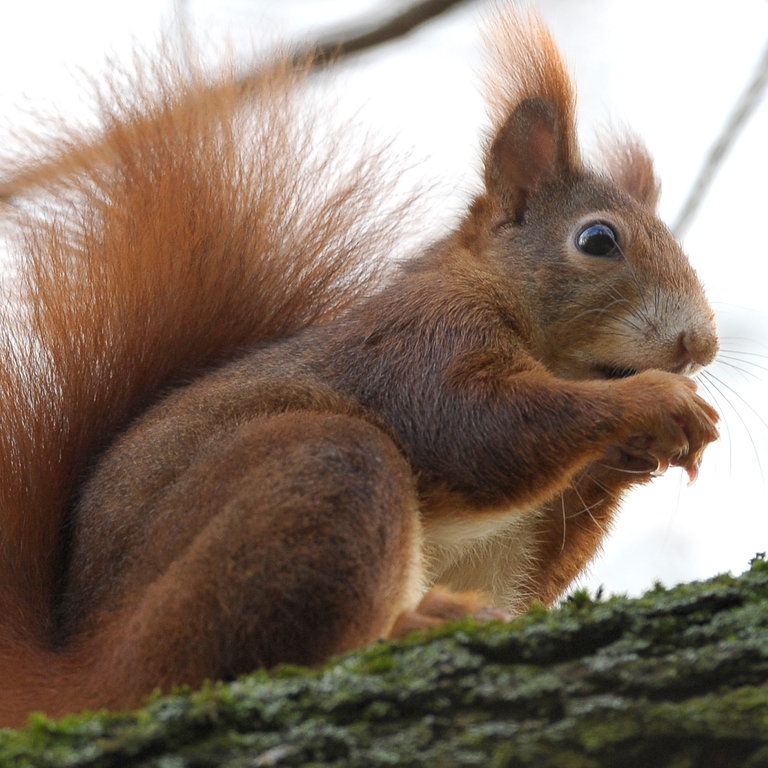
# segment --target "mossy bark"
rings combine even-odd
[[[668,590],[658,588],[639,599],[613,598],[601,602],[579,593],[557,611],[536,610],[508,625],[463,623],[395,643],[383,643],[335,661],[320,671],[288,669],[269,674],[259,673],[234,683],[211,685],[202,691],[155,699],[139,712],[72,717],[56,723],[37,717],[21,732],[0,732],[0,766],[154,766],[158,768],[292,766],[496,766],[609,767],[768,766],[768,563],[758,559],[742,577],[725,576]]]

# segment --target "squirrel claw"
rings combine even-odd
[[[698,476],[700,467],[700,460],[698,460],[690,466],[685,468],[688,476],[688,481],[687,485],[690,486],[694,484]]]

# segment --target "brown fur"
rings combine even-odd
[[[652,211],[658,191],[649,158],[634,139],[611,156],[603,173],[585,167],[577,149],[573,90],[553,41],[539,20],[509,12],[498,19],[490,86],[494,123],[485,158],[485,187],[457,229],[383,281],[378,267],[401,217],[373,157],[352,164],[338,135],[317,152],[302,101],[301,73],[278,63],[245,95],[230,77],[217,83],[158,64],[104,98],[104,133],[95,141],[70,136],[44,151],[46,162],[11,173],[3,190],[35,204],[11,215],[23,257],[18,301],[6,312],[0,387],[3,428],[0,432],[0,681],[0,723],[17,724],[34,708],[57,714],[85,707],[135,705],[153,689],[223,677],[281,662],[318,663],[330,654],[467,611],[484,615],[477,589],[507,611],[556,600],[599,548],[624,489],[649,480],[651,470],[677,464],[694,477],[718,417],[683,376],[712,361],[718,347],[713,317],[698,280],[682,252]],[[578,234],[595,221],[611,224],[621,253],[596,257],[577,248]],[[437,581],[470,594],[424,593]],[[20,344],[21,329],[37,342]]]

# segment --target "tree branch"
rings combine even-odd
[[[711,186],[715,176],[722,166],[726,157],[759,104],[768,83],[768,46],[767,44],[749,85],[740,97],[716,141],[711,148],[688,195],[671,229],[681,238],[687,231]]]
[[[386,19],[356,29],[352,28],[326,39],[311,47],[306,53],[314,52],[313,61],[317,66],[321,66],[345,56],[372,48],[404,36],[426,23],[433,20],[452,8],[471,2],[471,0],[422,0],[422,2],[415,3],[399,13]],[[306,56],[300,58],[306,61]]]
[[[24,731],[0,731],[0,765],[85,768],[144,768],[167,765],[193,765],[198,768],[275,766],[281,768],[385,768],[389,766],[490,766],[524,768],[546,766],[605,766],[639,768],[762,766],[768,763],[768,563],[756,558],[751,570],[738,578],[724,576],[667,590],[658,587],[640,599],[613,598],[601,602],[579,592],[558,611],[537,610],[508,624],[470,622],[372,647],[337,659],[321,670],[287,669],[268,674],[261,672],[233,683],[211,685],[197,693],[158,698],[138,712],[69,717],[56,724],[38,717]]]

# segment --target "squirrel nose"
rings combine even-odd
[[[705,366],[713,361],[717,353],[719,346],[717,335],[713,327],[705,329],[690,329],[680,333],[677,340],[677,348],[678,352],[676,369],[682,372],[688,369],[697,369]]]

